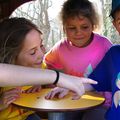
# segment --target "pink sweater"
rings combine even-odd
[[[45,61],[49,68],[53,69],[57,69],[65,73],[70,74],[76,76],[82,76],[87,77],[95,68],[102,59],[103,58],[105,54],[112,45],[112,43],[106,38],[102,36],[95,33],[94,32],[94,36],[92,41],[88,46],[80,48],[72,45],[67,39],[62,40],[55,44],[55,45],[45,56]]]
[[[77,76],[83,76],[87,77],[93,70],[102,59],[103,58],[105,54],[112,45],[110,41],[106,38],[95,33],[92,41],[88,46],[81,48],[71,45],[68,40],[62,40],[57,43],[45,56],[45,61],[47,64],[48,65],[55,69],[61,70],[66,73]]]

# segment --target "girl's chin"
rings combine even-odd
[[[41,68],[42,66],[42,64],[37,64],[32,67],[36,68]]]

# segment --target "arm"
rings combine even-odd
[[[54,83],[54,82],[56,78],[56,72],[52,70],[42,69],[36,68],[32,68],[20,66],[5,64],[0,64],[0,85],[1,87],[6,86],[15,86],[32,85],[38,85],[50,84]],[[84,82],[85,83],[96,84],[96,82],[91,80],[91,79],[75,77],[76,76],[71,76],[66,74],[60,73],[59,79],[57,85],[58,86],[66,88],[71,90],[75,92],[79,95],[81,95],[81,90]]]
[[[55,44],[50,51],[47,52],[44,57],[44,61],[49,69],[55,69],[61,71],[63,71],[64,68],[62,63],[61,62],[61,54],[60,56],[61,52],[61,49],[65,49],[63,48],[62,47],[61,42],[59,42]],[[64,62],[63,58],[62,59]]]
[[[0,85],[1,87],[6,86],[16,86],[31,85],[36,85],[41,84],[39,85],[49,84],[53,83],[56,78],[56,73],[53,71],[49,70],[45,70],[37,68],[32,68],[20,66],[14,65],[4,64],[0,64]]]

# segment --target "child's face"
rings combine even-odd
[[[119,33],[120,35],[120,11],[119,11],[115,13],[115,19],[113,21],[113,25],[114,25],[116,29]]]
[[[86,46],[88,43],[90,39],[92,31],[93,31],[93,27],[89,19],[85,17],[81,16],[80,17],[76,17],[67,19],[64,25],[64,29],[68,40],[72,42],[72,44],[78,47]]]
[[[42,61],[43,60],[44,52],[44,46],[42,44],[41,34],[37,31],[35,30],[31,30],[26,36],[24,41],[23,46],[16,60],[16,64],[24,66],[35,67],[39,67],[40,69]]]

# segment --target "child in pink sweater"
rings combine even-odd
[[[100,61],[101,61],[105,54],[109,49],[112,45],[110,41],[105,37],[95,33],[93,31],[98,27],[99,23],[99,18],[93,5],[90,1],[86,0],[66,0],[68,1],[64,2],[63,7],[61,11],[61,17],[63,24],[63,28],[66,35],[66,38],[58,42],[45,56],[45,61],[49,69],[56,69],[65,73],[76,76],[83,77],[88,77],[88,76],[95,68]],[[100,107],[96,110],[88,111],[86,116],[92,120],[98,119],[96,120],[100,120],[104,120],[104,112],[101,112],[102,110],[105,111],[108,109],[101,107]],[[55,92],[53,91],[46,96],[47,99],[50,99],[54,97],[54,92],[55,94],[57,90],[60,96],[59,97],[61,98],[65,96],[68,92],[69,91],[65,89],[61,91],[64,88],[59,88],[54,90],[56,91]],[[62,120],[63,120],[63,118],[66,120],[77,120],[76,115],[73,115],[73,113],[67,115],[67,118],[65,114],[61,117],[56,118]],[[98,112],[99,114],[100,112],[99,119],[98,118],[98,116],[95,116]],[[71,118],[68,117],[72,114]],[[79,112],[78,114],[78,119],[79,117]],[[106,96],[106,93],[103,94]],[[107,93],[108,97],[109,93]]]

